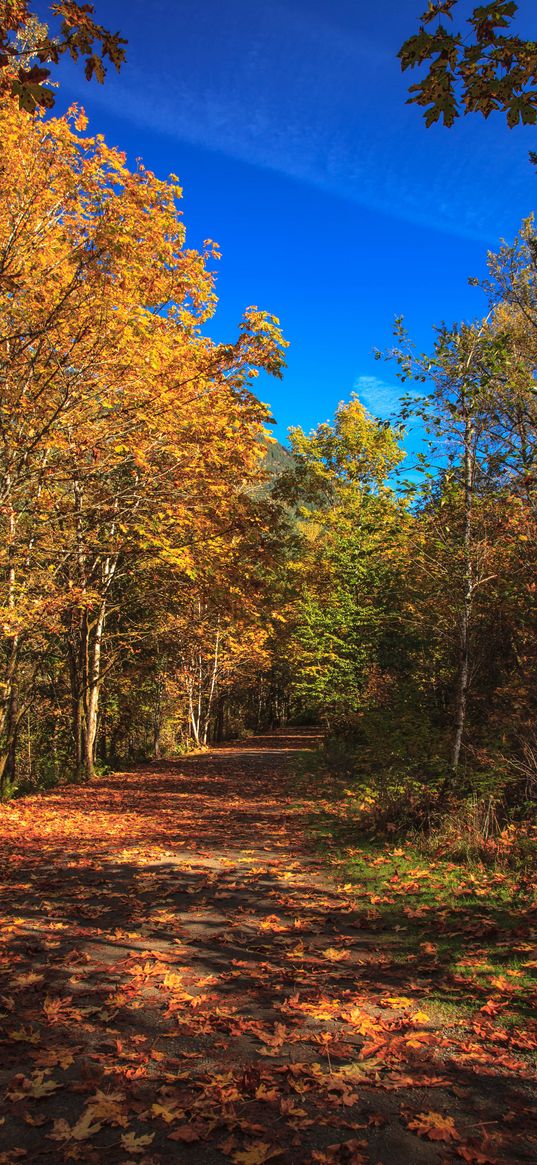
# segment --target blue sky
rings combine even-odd
[[[451,130],[425,128],[418,108],[405,105],[409,75],[402,76],[396,54],[403,40],[414,31],[426,0],[203,0],[94,0],[98,20],[128,38],[128,60],[119,76],[109,72],[105,85],[87,84],[76,66],[62,65],[59,110],[75,98],[87,108],[91,128],[163,176],[175,171],[184,187],[183,211],[191,247],[214,237],[223,250],[218,279],[220,306],[211,330],[217,340],[231,336],[245,306],[255,304],[279,315],[290,346],[284,382],[262,381],[260,395],[272,405],[280,441],[292,423],[308,429],[331,416],[337,403],[356,389],[371,412],[388,415],[398,394],[392,369],[375,362],[372,349],[389,346],[393,316],[402,313],[419,347],[429,347],[434,323],[478,317],[484,307],[480,291],[468,287],[467,277],[484,273],[486,252],[513,234],[534,205],[537,178],[527,152],[537,148],[537,129],[507,130],[501,119],[464,118]],[[535,0],[520,0],[520,33],[537,37]]]

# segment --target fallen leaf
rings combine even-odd
[[[427,1112],[419,1113],[412,1119],[408,1123],[408,1128],[419,1135],[434,1141],[447,1141],[459,1139],[459,1135],[454,1122],[452,1118],[431,1110]]]
[[[155,1133],[137,1136],[131,1132],[121,1135],[121,1142],[122,1146],[128,1153],[136,1155],[143,1153],[145,1148],[152,1143]]]
[[[255,1141],[243,1149],[232,1152],[231,1155],[232,1160],[238,1165],[264,1165],[265,1162],[275,1157],[283,1154],[284,1150],[279,1146],[262,1141]]]

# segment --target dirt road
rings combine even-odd
[[[531,1090],[527,1062],[503,1044],[486,1048],[476,1035],[474,1054],[465,1035],[427,1012],[427,983],[410,964],[403,977],[390,956],[391,935],[381,933],[309,849],[292,779],[293,756],[316,743],[312,731],[294,730],[101,779],[89,788],[70,787],[0,806],[1,875],[3,928],[0,955],[1,1056],[0,1165],[30,1161],[207,1165],[318,1162],[327,1165],[440,1165],[445,1162],[530,1162],[536,1149],[530,1133]]]

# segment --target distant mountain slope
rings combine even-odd
[[[266,440],[267,451],[264,464],[266,469],[271,476],[276,476],[283,471],[292,469],[294,461],[293,453],[277,441],[275,442]]]

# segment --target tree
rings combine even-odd
[[[107,59],[118,71],[125,59],[125,40],[117,33],[113,34],[95,21],[93,4],[81,4],[71,0],[61,0],[50,5],[51,14],[59,23],[57,34],[50,35],[48,27],[30,10],[28,0],[2,0],[0,7],[0,95],[8,95],[17,99],[21,107],[31,112],[40,107],[50,109],[55,103],[54,90],[50,82],[51,70],[48,66],[57,64],[62,56],[67,54],[76,62],[81,56],[85,57],[84,74],[89,81],[94,75],[101,84],[105,76]]]
[[[467,722],[469,699],[490,634],[486,610],[494,607],[499,575],[495,542],[512,509],[513,492],[526,477],[535,457],[535,438],[528,397],[528,362],[524,368],[519,350],[515,359],[513,321],[506,317],[506,304],[502,301],[481,324],[438,329],[433,355],[416,356],[399,325],[400,346],[392,353],[399,361],[403,381],[410,376],[429,386],[430,392],[404,404],[403,417],[418,413],[432,439],[429,456],[419,455],[420,467],[425,475],[419,506],[418,579],[428,574],[430,585],[419,585],[424,598],[433,589],[437,635],[444,635],[448,653],[443,665],[453,710],[450,755],[451,769],[458,771]],[[449,643],[455,638],[457,647],[452,653],[453,683],[449,682]],[[417,596],[414,609],[419,617],[428,606]],[[491,269],[497,265],[491,257]]]
[[[93,770],[103,675],[116,663],[135,633],[132,619],[119,617],[126,576],[148,560],[166,562],[189,574],[195,546],[202,546],[229,527],[230,496],[259,478],[260,434],[269,414],[250,389],[260,367],[279,375],[284,346],[277,320],[253,307],[247,310],[234,342],[215,345],[201,330],[215,309],[214,276],[208,265],[216,250],[211,243],[203,254],[184,247],[185,230],[175,202],[181,193],[176,180],[161,181],[141,165],[129,172],[122,155],[84,134],[85,120],[78,115],[47,121],[21,111],[7,98],[1,109],[0,164],[13,183],[0,203],[0,293],[2,300],[0,360],[3,394],[0,421],[0,494],[2,502],[2,610],[4,630],[0,775],[12,756],[22,709],[32,702],[36,679],[51,645],[68,660],[76,772],[91,777]],[[105,642],[109,626],[113,634],[113,650]]]
[[[411,86],[409,102],[423,107],[427,127],[440,120],[447,126],[452,126],[460,114],[479,113],[486,118],[495,111],[504,112],[509,128],[519,124],[535,124],[537,120],[537,42],[523,39],[510,30],[519,6],[512,0],[495,0],[475,7],[467,22],[470,28],[469,38],[461,31],[453,31],[441,18],[452,19],[458,0],[429,0],[428,8],[421,16],[418,32],[406,40],[398,54],[403,70],[419,67],[429,62],[428,70],[423,80]]]
[[[308,436],[299,429],[292,430],[292,447],[296,466],[284,476],[280,487],[299,509],[302,541],[295,569],[299,588],[293,618],[294,687],[304,708],[328,723],[357,713],[367,702],[385,662],[383,649],[393,593],[398,541],[404,522],[404,512],[386,481],[403,456],[398,441],[398,433],[388,425],[370,416],[356,397],[338,407],[333,425],[325,422]]]

